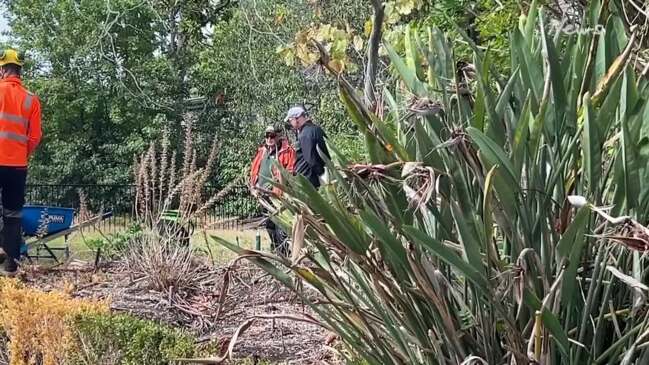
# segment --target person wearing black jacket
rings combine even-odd
[[[313,123],[304,108],[297,106],[290,109],[287,114],[285,121],[290,122],[291,126],[297,133],[296,164],[295,172],[307,178],[316,189],[320,187],[320,177],[325,173],[325,163],[320,154],[321,152],[328,160],[330,157],[326,142],[327,136],[321,128]]]

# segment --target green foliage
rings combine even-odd
[[[220,15],[194,11],[205,6],[207,1],[185,1],[176,5],[153,2],[136,6],[129,0],[112,1],[108,3],[100,1],[41,1],[5,0],[12,22],[12,35],[14,42],[34,56],[34,64],[25,75],[28,85],[43,101],[44,141],[33,160],[30,179],[43,183],[127,183],[130,179],[128,165],[123,161],[131,161],[134,155],[144,149],[150,140],[158,136],[163,121],[169,120],[168,127],[173,130],[179,127],[180,114],[186,109],[182,101],[190,95],[191,84],[185,77],[191,64],[192,54],[200,50],[202,37],[190,26],[216,20]]]
[[[89,239],[84,242],[92,251],[100,250],[103,257],[111,258],[118,257],[128,248],[129,244],[142,235],[142,228],[138,225],[132,225],[124,232],[118,232],[109,234],[104,237],[93,239]]]
[[[321,20],[331,22],[332,20],[335,24],[344,26],[347,25],[359,32],[363,30],[366,21],[369,14],[371,14],[371,4],[367,1],[345,0],[338,0],[335,5],[321,2],[325,4],[315,3],[313,9],[316,20]]]
[[[355,135],[336,134],[330,137],[327,142],[350,161],[361,163],[366,162],[368,158],[362,137]]]
[[[323,126],[330,136],[341,134],[352,135],[354,132],[337,98],[336,85],[317,68],[296,72],[294,68],[287,66],[276,49],[293,37],[297,31],[316,19],[327,21],[346,19],[351,26],[362,27],[357,20],[366,18],[367,6],[355,2],[353,6],[349,4],[312,4],[308,1],[286,2],[271,0],[256,1],[242,1],[229,18],[214,25],[212,29],[211,46],[200,53],[198,62],[191,72],[200,94],[211,95],[220,92],[224,93],[228,116],[218,120],[212,117],[210,127],[218,130],[219,137],[224,143],[218,166],[220,181],[228,181],[234,177],[247,175],[249,166],[258,146],[263,140],[263,130],[267,124],[283,127],[285,114],[289,107],[296,104],[306,104],[316,122]],[[290,137],[291,131],[285,131]]]
[[[458,30],[462,31],[477,45],[488,49],[495,65],[499,71],[505,74],[509,73],[509,63],[510,47],[509,34],[516,29],[521,8],[526,6],[530,1],[504,0],[444,0],[432,2],[427,15],[415,23],[421,28],[435,27],[440,29],[446,34],[453,48],[457,58],[467,61],[471,61],[472,51],[466,40],[460,35]]]
[[[506,0],[502,1],[488,0],[481,0],[478,5],[480,10],[475,21],[475,27],[479,34],[479,43],[484,46],[488,47],[494,59],[494,63],[502,73],[508,73],[509,69],[510,47],[510,34],[515,28],[518,23],[518,18],[520,11],[521,2],[516,0]]]
[[[304,296],[328,328],[338,334],[351,354],[373,364],[543,363],[548,364],[646,363],[649,358],[643,333],[649,325],[646,294],[647,262],[649,208],[648,163],[649,88],[646,80],[638,79],[628,64],[633,44],[624,36],[618,12],[596,17],[602,9],[594,2],[582,26],[592,28],[602,21],[608,29],[619,29],[593,42],[593,34],[558,34],[554,40],[547,32],[547,15],[534,5],[511,34],[510,78],[500,81],[483,49],[471,48],[476,70],[470,95],[456,93],[454,49],[439,29],[414,30],[404,37],[405,56],[388,49],[396,80],[384,90],[390,106],[380,117],[367,110],[355,89],[343,79],[339,82],[341,98],[353,122],[364,135],[370,164],[345,167],[344,158],[336,160],[343,168],[330,167],[332,182],[316,191],[303,177],[287,178],[278,223],[286,227],[299,218],[304,224],[305,246],[298,261],[254,253],[219,239],[224,245],[250,259],[298,294],[302,294],[286,268],[326,299],[314,303]],[[417,61],[422,58],[429,61],[424,67]]]
[[[76,318],[73,323],[76,339],[79,344],[78,349],[79,353],[74,356],[71,364],[99,363],[102,359],[113,359],[111,363],[125,365],[138,365],[142,364],[161,365],[170,364],[172,359],[192,357],[195,353],[195,338],[173,328],[150,321],[138,319],[129,315],[117,314],[102,314],[100,315],[83,315]]]
[[[314,20],[333,21],[361,30],[369,10],[364,2],[316,3],[305,0],[291,2],[272,0],[230,2],[223,9],[212,1],[196,0],[172,3],[155,1],[135,5],[131,0],[103,1],[52,1],[2,0],[12,20],[12,41],[34,56],[26,76],[29,87],[43,99],[44,141],[31,163],[30,181],[42,183],[127,183],[133,181],[128,163],[148,147],[148,141],[159,139],[162,128],[170,129],[172,137],[180,134],[182,113],[193,109],[199,116],[195,146],[199,151],[208,149],[214,136],[224,143],[214,183],[221,185],[247,174],[247,168],[261,139],[261,132],[266,124],[282,124],[285,112],[291,105],[303,103],[310,107],[314,117],[330,134],[353,133],[336,96],[336,85],[315,68],[300,73],[285,65],[275,50]],[[47,22],[43,22],[43,14],[47,14]]]
[[[259,141],[260,132],[266,124],[280,124],[288,107],[302,102],[310,106],[314,119],[322,125],[330,136],[357,134],[337,99],[336,86],[318,67],[297,70],[286,65],[277,49],[294,39],[295,34],[314,23],[331,25],[364,37],[372,6],[366,1],[314,2],[304,0],[293,2],[274,0],[232,2],[228,7],[221,8],[206,0],[193,0],[174,4],[150,2],[136,6],[129,0],[114,1],[109,4],[96,0],[79,3],[65,0],[54,3],[46,1],[4,0],[12,19],[13,42],[34,56],[26,78],[31,89],[43,98],[45,138],[43,144],[32,161],[30,179],[35,182],[62,183],[128,183],[132,178],[126,162],[146,149],[150,140],[159,139],[162,127],[178,132],[182,113],[192,107],[182,101],[188,98],[205,97],[205,103],[198,105],[197,150],[209,148],[211,138],[216,135],[224,144],[216,180],[222,184],[244,175]],[[388,3],[388,22],[393,29],[385,35],[387,40],[400,39],[407,21],[425,24],[437,24],[450,31],[455,23],[472,33],[474,19],[464,10],[478,6],[473,2],[448,0],[431,4],[411,0]],[[507,53],[502,41],[507,17],[497,22],[478,22],[485,39],[493,38],[497,54]],[[362,81],[362,67],[349,77],[358,86]],[[351,56],[359,65],[364,56],[362,52],[352,52]],[[48,26],[44,27],[40,14],[48,14]],[[505,9],[510,9],[511,1],[506,1]]]

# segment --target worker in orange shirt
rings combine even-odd
[[[7,49],[0,52],[0,192],[1,196],[3,225],[2,234],[2,247],[5,253],[3,270],[5,275],[12,275],[16,273],[22,239],[21,230],[21,218],[23,206],[25,202],[25,189],[27,173],[28,159],[41,141],[41,106],[38,97],[25,89],[21,80],[22,68],[24,64],[23,56],[15,50]]]
[[[250,184],[251,192],[259,199],[268,200],[268,194],[273,193],[277,195],[281,195],[281,190],[277,187],[273,185],[273,182],[280,182],[281,176],[279,169],[275,166],[275,162],[290,173],[294,173],[295,163],[295,151],[286,139],[272,126],[268,126],[265,131],[265,138],[263,143],[259,147],[251,165],[250,178]],[[287,237],[286,233],[270,219],[270,213],[264,208],[264,212],[267,216],[264,222],[270,239],[273,251],[280,255],[288,256]]]

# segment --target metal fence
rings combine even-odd
[[[78,210],[81,206],[81,195],[85,196],[85,205],[90,212],[96,213],[112,211],[113,216],[109,219],[103,221],[98,225],[102,230],[115,231],[129,226],[134,222],[135,214],[136,185],[69,185],[29,184],[26,190],[26,203],[34,205],[56,206],[74,208]],[[235,229],[240,227],[242,221],[260,215],[258,202],[250,195],[246,186],[236,186],[219,202],[206,211],[199,219],[198,226],[214,229]],[[216,194],[221,189],[213,186],[206,186],[204,195],[208,198]]]

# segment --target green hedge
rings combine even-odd
[[[170,364],[172,359],[176,358],[191,357],[195,355],[195,338],[183,332],[168,326],[122,314],[113,314],[103,315],[83,315],[75,318],[73,325],[75,329],[75,336],[79,345],[76,353],[72,357],[71,365],[79,365],[93,363],[105,363],[125,365],[159,365]]]

